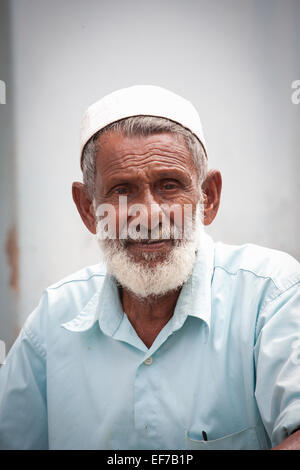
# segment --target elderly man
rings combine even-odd
[[[0,373],[0,448],[35,449],[300,449],[300,325],[299,264],[287,254],[253,245],[233,246],[213,242],[203,229],[213,221],[218,210],[222,183],[219,171],[207,170],[206,146],[199,117],[195,109],[188,101],[162,88],[150,86],[135,86],[112,93],[90,107],[83,120],[81,163],[84,183],[73,183],[73,198],[84,223],[90,232],[97,235],[104,262],[84,269],[48,288],[44,293],[37,309],[29,316]]]

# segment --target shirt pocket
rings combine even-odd
[[[254,450],[264,448],[260,444],[256,431],[256,425],[231,434],[222,437],[214,440],[197,440],[191,437],[188,431],[186,434],[186,449],[191,450]]]

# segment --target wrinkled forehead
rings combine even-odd
[[[127,136],[119,132],[110,131],[99,136],[97,140],[97,151],[96,162],[97,174],[104,176],[112,174],[118,174],[123,171],[133,173],[143,170],[172,169],[186,172],[190,174],[197,173],[191,154],[182,135],[171,133],[158,133],[147,136]]]

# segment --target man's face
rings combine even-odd
[[[143,298],[161,295],[176,290],[186,282],[191,274],[204,225],[209,225],[214,219],[219,207],[222,182],[221,173],[210,169],[200,191],[198,174],[183,136],[164,133],[143,137],[127,137],[110,132],[99,136],[96,163],[95,192],[93,202],[89,197],[83,184],[75,181],[72,186],[73,198],[84,223],[92,233],[96,233],[102,253],[107,264],[108,272],[116,278],[119,284],[137,296]],[[107,222],[109,231],[104,228]]]
[[[200,199],[200,191],[197,171],[183,137],[167,133],[151,135],[146,137],[125,137],[119,134],[110,132],[99,137],[99,146],[96,163],[95,198],[97,208],[104,204],[113,206],[116,225],[116,238],[118,238],[124,225],[128,226],[133,225],[137,215],[142,216],[139,220],[144,227],[153,228],[153,220],[161,223],[165,211],[160,209],[171,207],[176,209],[168,214],[171,228],[174,224],[174,219],[184,221],[184,208],[189,207],[194,215]],[[166,259],[173,248],[175,241],[165,236],[163,232],[155,236],[156,240],[145,240],[151,238],[150,230],[148,238],[143,235],[138,239],[127,238],[121,244],[134,261],[142,263],[146,261],[154,264]],[[143,208],[142,212],[131,211],[137,204]],[[120,197],[126,200],[126,205],[120,205]]]

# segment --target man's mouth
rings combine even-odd
[[[128,240],[126,244],[127,248],[131,249],[135,249],[143,251],[155,251],[162,250],[166,248],[170,247],[174,244],[172,239],[160,239],[156,240],[150,239],[146,239],[148,240]]]

